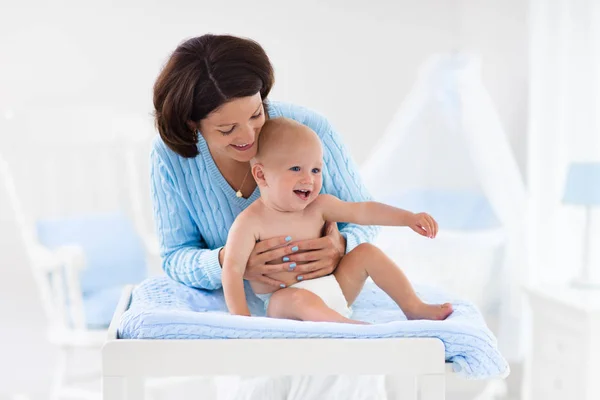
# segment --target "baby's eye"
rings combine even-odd
[[[290,170],[293,171],[297,172],[300,171],[300,167],[298,166],[293,166],[295,167],[291,167]]]
[[[322,171],[318,168],[313,168],[312,172],[316,174],[320,173]]]

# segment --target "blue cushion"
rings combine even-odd
[[[37,232],[40,243],[49,248],[54,249],[64,245],[74,244],[83,248],[86,260],[85,268],[81,273],[81,286],[87,313],[86,318],[93,325],[107,326],[118,299],[120,290],[125,284],[141,282],[147,275],[145,255],[143,245],[131,222],[124,213],[120,212],[78,215],[72,217],[37,220]]]
[[[353,306],[353,318],[371,323],[370,325],[360,325],[325,322],[308,322],[271,318],[265,318],[264,305],[253,293],[249,285],[245,282],[246,295],[253,317],[235,316],[228,313],[222,289],[211,291],[190,288],[165,276],[148,278],[134,289],[129,308],[121,318],[118,333],[120,339],[158,339],[163,340],[192,339],[249,339],[332,338],[371,339],[402,337],[437,337],[444,343],[446,359],[453,364],[454,371],[469,379],[487,379],[507,376],[510,368],[498,348],[496,339],[477,308],[471,303],[433,287],[414,285],[418,296],[427,303],[452,302],[454,311],[445,321],[416,320],[408,321],[395,302],[371,281],[367,282]],[[198,360],[198,362],[210,362],[210,360]]]

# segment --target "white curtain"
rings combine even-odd
[[[529,229],[529,275],[526,280],[533,284],[566,282],[577,274],[581,262],[583,231],[583,210],[573,207],[566,206],[561,203],[568,164],[573,161],[600,161],[600,2],[596,0],[530,0],[530,87],[527,179],[530,196],[528,225]]]
[[[474,301],[490,321],[497,320],[499,345],[505,357],[513,361],[519,357],[520,349],[519,337],[522,307],[520,292],[524,272],[527,268],[524,242],[526,193],[520,171],[494,105],[481,79],[481,63],[479,57],[468,54],[452,53],[432,56],[419,72],[419,78],[389,125],[384,136],[364,165],[362,171],[366,183],[375,199],[405,208],[413,209],[404,193],[415,192],[418,197],[415,206],[434,215],[440,224],[440,237],[426,246],[412,236],[400,238],[399,231],[384,229],[377,242],[392,259],[397,260],[411,279],[423,279]],[[485,201],[498,224],[480,224],[488,218],[480,201],[472,201],[474,194]],[[426,257],[410,257],[415,252],[427,253]],[[489,254],[487,258],[473,256],[480,252]],[[430,197],[442,202],[445,207],[439,207]],[[465,219],[459,225],[456,220],[460,215]],[[457,200],[456,193],[468,194]],[[498,236],[503,244],[498,252]]]

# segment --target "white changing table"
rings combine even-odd
[[[429,338],[353,339],[241,339],[179,340],[144,340],[118,339],[117,331],[122,315],[129,307],[133,286],[129,286],[124,291],[109,328],[107,340],[102,350],[102,391],[104,400],[144,400],[145,378],[152,378],[224,375],[256,376],[301,375],[365,375],[378,374],[394,376],[396,398],[406,400],[445,400],[445,375],[453,370],[445,362],[444,345],[439,339]],[[197,362],[202,359],[211,359],[211,364]],[[283,357],[273,357],[273,355],[286,355]]]

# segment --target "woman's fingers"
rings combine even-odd
[[[290,260],[284,260],[283,258],[298,251],[299,249],[298,245],[293,243],[289,245],[284,247],[283,247],[267,251],[261,254],[256,257],[258,263],[265,264],[268,262],[276,261],[277,262],[285,261],[286,262]]]
[[[295,271],[297,267],[296,263],[294,262],[285,262],[287,263],[276,264],[270,265],[268,264],[264,266],[264,274],[268,274],[282,272],[288,272]]]
[[[309,273],[325,268],[326,264],[325,262],[321,261],[314,261],[316,262],[312,262],[304,264],[299,265],[293,270],[299,275],[303,275],[305,278],[304,274]]]
[[[295,243],[301,251],[315,250],[319,250],[324,249],[331,246],[331,238],[327,236],[322,237],[314,239],[308,239],[299,241]]]
[[[280,237],[276,237],[261,241],[256,244],[254,249],[257,254],[260,254],[268,251],[272,249],[283,245],[291,241],[293,239],[289,236],[282,236]]]
[[[327,257],[330,256],[330,251],[326,249],[322,250],[318,250],[308,251],[302,253],[289,255],[288,257],[290,262],[307,262],[318,261]]]
[[[328,275],[332,272],[330,267],[326,267],[324,268],[320,268],[311,272],[308,272],[300,274],[297,278],[302,277],[299,281],[313,279],[321,277]]]
[[[281,281],[277,280],[264,275],[257,275],[253,280],[257,281],[276,287],[283,287],[280,285],[286,285]]]

